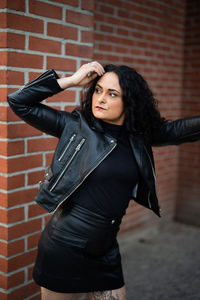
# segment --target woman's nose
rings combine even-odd
[[[101,104],[101,102],[105,103],[106,99],[105,100],[105,96],[106,95],[103,94],[99,95],[98,100]]]

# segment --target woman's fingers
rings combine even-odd
[[[95,72],[96,73],[100,76],[104,74],[105,72],[105,71],[103,67],[99,62],[95,61],[91,62],[87,64],[86,65],[87,68],[89,72],[88,71],[87,75],[89,78],[92,74],[93,73]]]

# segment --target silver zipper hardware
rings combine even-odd
[[[150,192],[149,190],[148,196],[148,200],[149,208],[151,208],[150,196]]]
[[[75,149],[75,150],[72,156],[65,166],[55,182],[51,188],[50,187],[50,192],[54,191],[53,190],[56,186],[66,171],[72,161],[76,155],[80,150],[85,141],[85,139],[83,138],[80,143],[79,143]]]
[[[74,140],[76,136],[76,134],[73,134],[70,139],[64,150],[58,159],[58,161],[61,161],[66,152],[71,144]]]
[[[114,145],[113,146],[107,154],[100,160],[96,166],[91,169],[81,181],[70,193],[66,198],[64,198],[52,212],[53,213],[57,210],[60,205],[69,198],[74,191],[78,189],[78,188],[84,181],[93,171],[94,170],[98,167],[101,162],[112,152],[117,145],[117,143],[114,144],[115,141],[114,140],[110,140],[110,143]]]

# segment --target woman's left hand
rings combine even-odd
[[[65,89],[71,87],[82,87],[86,85],[98,76],[102,76],[105,72],[103,67],[99,62],[95,61],[93,61],[93,62],[85,64],[84,64],[72,75],[68,77],[62,78],[61,78],[57,80],[61,88]]]

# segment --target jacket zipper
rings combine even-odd
[[[150,156],[147,150],[145,145],[144,144],[144,148],[148,156],[151,166],[154,178],[155,182],[155,189],[156,195],[157,197],[156,183],[156,177],[152,163]],[[150,209],[151,207],[151,203],[149,198],[150,194],[150,191],[148,195],[148,201]]]
[[[74,139],[76,136],[76,134],[73,134],[70,139],[67,145],[58,159],[58,161],[61,161],[64,155],[73,141],[74,141]]]
[[[49,78],[54,76],[54,74],[50,74],[46,76],[45,77],[44,74],[42,74],[40,79],[40,76],[36,79],[31,82],[24,85],[21,89],[22,90],[31,86],[35,85],[35,84],[44,81],[42,80],[47,80]]]
[[[85,141],[85,139],[83,138],[80,143],[79,143],[75,149],[75,150],[72,156],[68,162],[65,166],[55,182],[54,183],[50,189],[50,191],[51,193],[56,186],[67,169],[72,161],[76,155],[80,150]]]
[[[52,213],[54,213],[63,202],[67,200],[67,198],[71,197],[70,196],[82,183],[91,173],[94,169],[96,169],[103,160],[113,151],[117,144],[116,142],[114,145],[106,155],[98,162],[96,166],[91,169],[82,180],[71,192],[68,196],[61,201]]]
[[[148,200],[149,208],[151,208],[150,196],[150,192],[149,190],[148,196]]]

